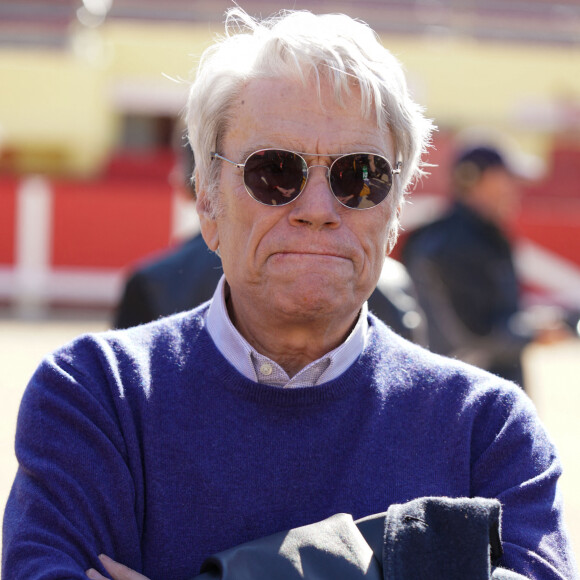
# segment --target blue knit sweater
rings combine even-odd
[[[320,386],[287,390],[254,383],[241,376],[217,350],[203,325],[203,308],[136,328],[83,336],[46,359],[33,376],[24,396],[19,417],[16,446],[20,466],[4,517],[3,576],[8,580],[82,579],[86,568],[99,566],[95,556],[103,552],[156,580],[186,580],[197,574],[204,557],[248,540],[347,511],[356,518],[386,510],[390,505],[423,496],[478,496],[499,498],[503,506],[504,565],[532,578],[573,578],[573,562],[561,519],[561,505],[556,486],[561,466],[528,398],[521,390],[485,372],[432,354],[401,339],[370,315],[370,342],[360,357],[341,377]]]

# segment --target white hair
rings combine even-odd
[[[212,205],[217,209],[215,195],[219,177],[219,163],[212,164],[210,153],[219,149],[228,128],[232,104],[249,81],[259,78],[293,78],[306,84],[313,79],[321,96],[321,81],[329,82],[333,90],[337,104],[342,105],[354,86],[358,87],[361,97],[361,118],[375,117],[380,130],[392,133],[395,149],[395,161],[402,161],[402,172],[389,197],[393,216],[390,237],[391,247],[396,238],[398,222],[397,210],[410,183],[424,173],[423,155],[428,148],[434,127],[431,121],[424,117],[422,108],[411,99],[400,63],[379,41],[373,30],[366,24],[342,14],[315,15],[307,11],[285,11],[259,22],[237,7],[226,12],[225,35],[202,54],[196,78],[191,87],[186,112],[189,138],[195,155],[199,187],[205,187],[213,200]]]

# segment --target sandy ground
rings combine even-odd
[[[567,522],[578,560],[580,553],[580,454],[580,422],[577,417],[580,410],[580,341],[572,340],[558,345],[546,346],[535,346],[528,349],[525,356],[525,365],[529,386],[529,391],[547,428],[560,451],[565,471],[562,481]],[[106,328],[107,322],[94,316],[93,319],[33,322],[0,320],[0,393],[1,397],[0,414],[0,515],[2,514],[16,468],[13,450],[13,441],[18,407],[25,385],[41,358],[58,346],[86,331],[98,331]]]

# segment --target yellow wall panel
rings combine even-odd
[[[173,83],[170,79],[190,80],[201,52],[211,41],[213,33],[222,33],[220,24],[155,23],[117,20],[107,22],[96,30],[77,28],[71,31],[70,48],[59,51],[0,49],[0,134],[7,146],[51,150],[55,159],[64,155],[63,170],[86,172],[95,171],[108,155],[116,139],[119,116],[140,107],[152,114],[177,114],[185,98],[186,84]],[[417,100],[426,106],[427,112],[441,128],[456,130],[475,125],[494,128],[509,132],[535,153],[542,152],[551,133],[562,129],[565,118],[554,118],[554,111],[567,107],[580,112],[580,47],[576,45],[533,45],[517,43],[481,41],[455,36],[428,36],[420,37],[385,35],[383,41],[403,63]]]

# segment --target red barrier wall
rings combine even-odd
[[[16,218],[16,190],[18,182],[17,178],[7,177],[0,177],[0,265],[13,266],[15,259],[15,240]]]
[[[168,245],[170,239],[171,215],[171,189],[167,181],[124,179],[104,179],[90,182],[54,182],[53,187],[54,194],[53,209],[52,261],[53,267],[113,268],[124,267],[150,253]]]
[[[514,229],[515,235],[529,239],[539,244],[545,248],[576,264],[580,265],[580,199],[553,198],[547,200],[529,199],[525,202]]]

